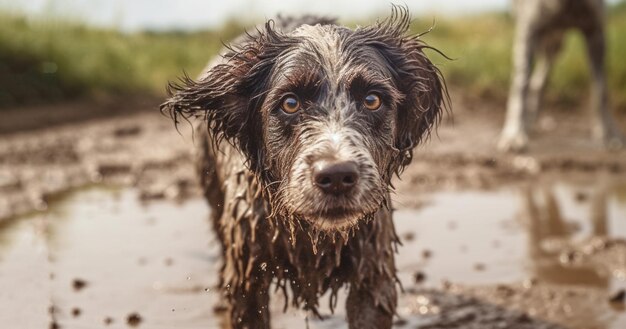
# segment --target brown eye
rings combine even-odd
[[[283,98],[281,105],[281,109],[285,112],[289,114],[292,114],[296,112],[300,109],[300,103],[296,96],[294,95],[290,95],[292,96],[287,96]]]
[[[369,110],[374,111],[379,109],[382,103],[380,97],[376,94],[371,93],[373,94],[369,94],[365,97],[363,102],[365,107]]]

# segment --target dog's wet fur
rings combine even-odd
[[[348,29],[329,19],[307,16],[300,19],[276,19],[236,40],[219,61],[214,62],[197,81],[184,76],[179,83],[170,84],[170,97],[160,108],[178,122],[182,118],[202,118],[198,168],[205,194],[212,208],[213,223],[224,251],[220,282],[228,308],[227,328],[270,328],[269,291],[272,282],[284,293],[286,302],[318,314],[318,298],[327,291],[331,293],[330,308],[335,309],[338,289],[349,285],[347,312],[350,328],[391,328],[397,300],[394,254],[398,238],[394,230],[390,206],[391,178],[411,162],[414,147],[429,134],[447,104],[445,84],[438,70],[424,54],[429,47],[415,35],[407,35],[411,19],[406,8],[394,7],[390,17],[371,26]],[[351,176],[342,190],[329,189],[319,172],[330,172],[334,175],[343,167]],[[300,109],[289,114],[282,106],[287,96],[296,99]],[[365,98],[373,94],[381,100],[376,110],[366,109]]]

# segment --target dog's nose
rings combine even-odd
[[[358,169],[357,165],[351,161],[343,161],[339,162],[333,161],[319,161],[314,164],[313,171],[313,178],[315,185],[321,189],[324,193],[338,195],[347,193],[355,186],[359,178]]]

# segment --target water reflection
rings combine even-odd
[[[423,197],[422,203],[428,205],[418,210],[403,209],[396,212],[396,222],[399,236],[413,238],[404,240],[398,258],[401,279],[405,285],[440,288],[443,281],[462,286],[480,295],[481,290],[486,295],[500,284],[518,284],[543,287],[538,290],[521,291],[515,298],[519,307],[550,321],[574,328],[626,328],[626,314],[614,311],[609,307],[608,296],[625,285],[623,277],[618,274],[626,270],[626,245],[616,241],[626,237],[626,196],[624,183],[597,180],[590,184],[559,182],[508,187],[487,191],[463,191],[445,192]],[[425,260],[420,254],[426,249],[433,256]],[[414,279],[414,273],[420,273],[422,278],[418,284]]]
[[[548,184],[540,186],[525,186],[520,189],[520,211],[517,217],[526,234],[528,268],[526,269],[531,277],[542,283],[562,287],[572,287],[586,289],[587,293],[602,296],[595,302],[588,302],[588,305],[570,304],[567,299],[559,302],[571,310],[566,322],[577,328],[623,328],[626,323],[626,318],[623,313],[617,312],[609,307],[608,298],[618,288],[624,286],[623,278],[616,274],[624,270],[625,249],[614,247],[620,244],[613,242],[625,236],[624,226],[626,217],[618,205],[619,199],[613,197],[622,185],[600,181],[584,188],[571,186],[564,188],[562,184]],[[579,315],[579,309],[585,309],[584,316]]]
[[[563,215],[553,186],[545,186],[537,188],[526,186],[521,189],[521,210],[519,219],[527,231],[527,247],[532,276],[544,282],[558,284],[572,284],[608,288],[611,278],[593,264],[572,264],[577,253],[565,251],[575,244],[574,235],[580,227],[573,222],[567,221]],[[608,236],[607,198],[605,186],[599,186],[592,191],[588,214],[580,214],[590,222],[591,231],[585,239]]]

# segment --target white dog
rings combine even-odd
[[[516,17],[516,26],[513,55],[512,83],[510,88],[505,125],[498,144],[499,149],[505,151],[523,151],[528,145],[528,131],[538,113],[544,88],[555,59],[560,49],[565,31],[573,28],[581,31],[585,39],[592,76],[592,105],[593,111],[592,136],[610,149],[621,148],[624,144],[624,139],[612,118],[608,106],[608,93],[605,72],[605,37],[604,33],[605,7],[603,0],[514,0],[513,4]],[[534,71],[531,75],[535,55]]]

